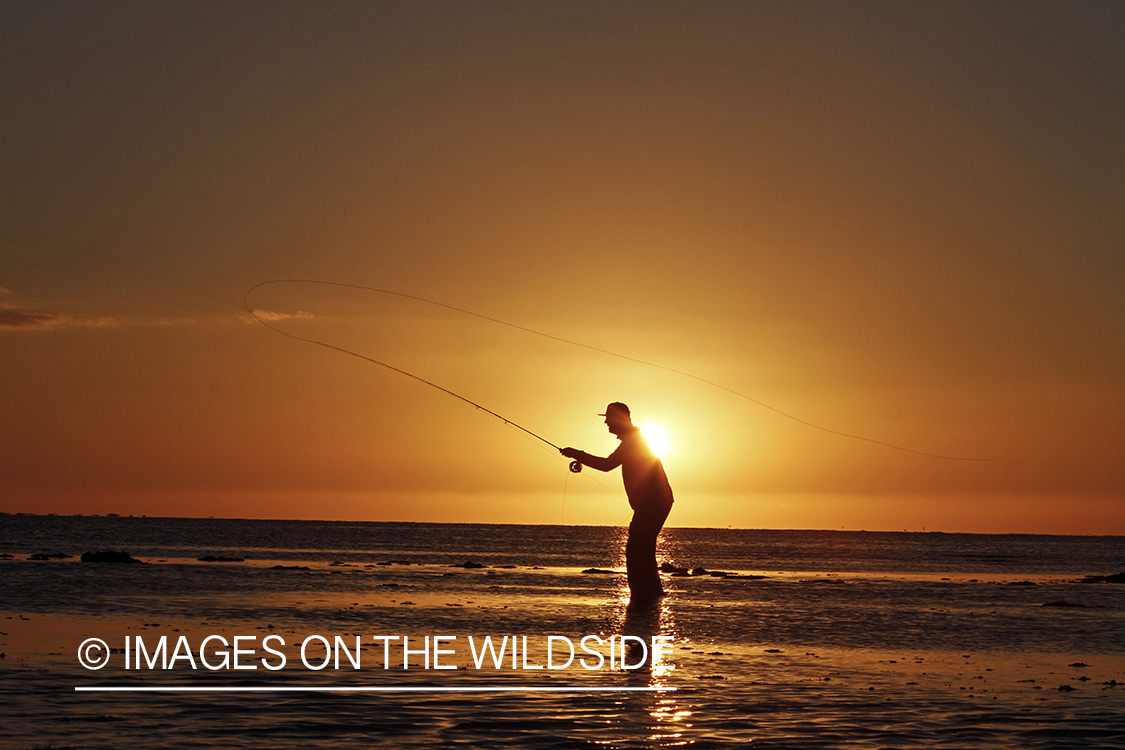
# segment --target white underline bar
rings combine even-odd
[[[360,692],[563,692],[666,692],[677,691],[676,687],[556,687],[510,686],[447,687],[425,686],[389,686],[385,687],[367,686],[310,686],[306,687],[286,686],[269,687],[259,686],[234,687],[212,686],[191,687],[187,686],[148,686],[140,687],[103,686],[99,687],[74,687],[75,692]]]

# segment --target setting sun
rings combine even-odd
[[[645,439],[657,457],[662,458],[666,457],[670,446],[670,442],[667,433],[659,425],[647,424],[639,427]]]

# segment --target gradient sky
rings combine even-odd
[[[629,519],[618,475],[570,475],[554,449],[437,390],[362,360],[278,335],[248,317],[242,295],[271,279],[321,279],[412,294],[712,380],[748,398],[672,373],[398,297],[304,284],[276,284],[254,290],[249,302],[279,327],[386,361],[477,402],[553,442],[605,455],[617,445],[596,416],[610,400],[629,403],[638,422],[662,424],[673,442],[665,461],[678,500],[669,525],[1125,534],[1125,6],[1121,3],[520,2],[400,3],[9,2],[0,5],[4,148],[0,157],[0,511],[430,521],[615,524]],[[747,398],[821,427],[966,461],[925,457],[809,427]]]

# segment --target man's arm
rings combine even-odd
[[[601,471],[607,472],[621,465],[622,461],[619,455],[621,451],[620,447],[607,457],[601,457],[595,456],[580,450],[568,447],[560,449],[560,453],[564,456],[578,461],[582,464]]]

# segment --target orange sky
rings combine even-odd
[[[1119,3],[946,5],[843,3],[315,3],[47,4],[12,2],[0,7],[0,57],[5,67],[0,250],[0,511],[338,519],[616,524],[629,518],[618,475],[570,474],[551,448],[445,394],[355,358],[277,335],[247,317],[242,295],[259,281],[318,278],[417,295],[705,378],[815,425],[931,453],[991,461],[933,459],[820,431],[699,381],[422,304],[357,290],[278,284],[254,291],[253,307],[280,315],[275,325],[396,365],[477,402],[555,443],[606,454],[616,445],[596,415],[613,399],[669,431],[673,445],[665,461],[678,500],[670,525],[1125,534],[1125,228],[1122,138],[1125,11]]]

